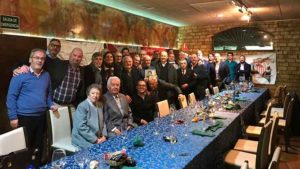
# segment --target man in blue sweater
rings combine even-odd
[[[29,60],[30,65],[29,72],[21,74],[12,78],[10,84],[7,96],[7,103],[8,113],[10,124],[12,128],[25,127],[27,131],[29,143],[29,149],[38,150],[37,157],[37,162],[40,162],[42,152],[43,148],[43,137],[46,124],[46,111],[50,108],[55,111],[57,110],[57,107],[52,100],[51,89],[51,85],[49,73],[43,70],[42,68],[45,61],[46,57],[45,51],[41,49],[32,49]]]

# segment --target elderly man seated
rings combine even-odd
[[[120,93],[119,94],[120,88],[120,80],[117,76],[113,76],[108,79],[107,86],[108,91],[104,94],[104,112],[105,122],[107,127],[108,135],[109,137],[122,134],[122,131],[131,129],[135,126],[133,122],[133,120],[130,107],[129,106],[128,102],[125,95]]]

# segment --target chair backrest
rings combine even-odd
[[[181,108],[184,108],[188,106],[186,96],[184,95],[180,95],[179,99],[178,97],[179,103]]]
[[[9,154],[9,153],[26,149],[27,147],[27,145],[25,133],[23,126],[8,132],[1,135],[0,136],[0,156]]]
[[[270,135],[270,142],[268,152],[269,157],[271,158],[271,156],[275,150],[275,149],[277,145],[277,132],[279,120],[279,116],[278,114],[274,114],[272,120],[273,121]]]
[[[285,119],[286,116],[289,103],[291,100],[291,94],[288,92],[285,96],[285,98],[283,104],[283,115]]]
[[[270,135],[272,126],[272,121],[269,121],[267,124],[266,123],[262,129],[259,139],[257,150],[258,150],[256,156],[256,169],[262,169],[267,168],[269,162],[268,157],[268,151],[270,139]]]
[[[271,115],[272,103],[270,102],[269,101],[266,112],[266,116],[265,119],[266,117],[265,124],[266,124],[270,121]]]
[[[157,109],[159,113],[159,116],[162,117],[166,116],[170,114],[170,110],[169,105],[167,100],[164,100],[156,103]]]
[[[213,87],[213,90],[214,94],[220,93],[219,92],[219,88],[220,87],[217,86]]]
[[[280,98],[281,96],[280,102],[281,100],[280,104],[283,105],[284,103],[285,98],[287,94],[287,86],[285,85],[281,87]]]
[[[71,138],[71,127],[70,122],[69,111],[68,107],[60,107],[56,113],[58,113],[58,115],[56,114],[51,110],[49,110],[51,123],[52,134],[52,138],[53,144],[64,138]]]
[[[189,104],[192,105],[196,103],[197,102],[196,99],[194,92],[193,92],[188,95],[189,99]]]
[[[278,169],[279,165],[279,161],[281,152],[281,147],[279,146],[277,147],[276,148],[274,152],[270,163],[268,167],[268,169]]]
[[[285,119],[286,121],[285,130],[284,128],[285,132],[292,132],[290,131],[291,127],[291,124],[292,118],[294,107],[295,100],[296,99],[292,98],[289,103],[288,105]]]
[[[205,94],[206,96],[210,96],[210,92],[208,88],[205,89]]]

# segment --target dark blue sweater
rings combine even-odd
[[[8,115],[10,120],[17,119],[17,115],[30,116],[38,116],[42,115],[41,112],[44,112],[50,108],[53,104],[51,90],[51,83],[49,73],[44,71],[38,77],[30,72],[18,75],[12,78],[10,84],[7,96],[7,101]]]

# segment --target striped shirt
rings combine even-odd
[[[55,102],[59,104],[68,104],[74,102],[76,98],[77,89],[78,89],[81,80],[80,77],[80,69],[78,68],[75,69],[70,66],[72,65],[69,65],[67,72],[61,84],[54,90],[54,94],[53,97]]]

